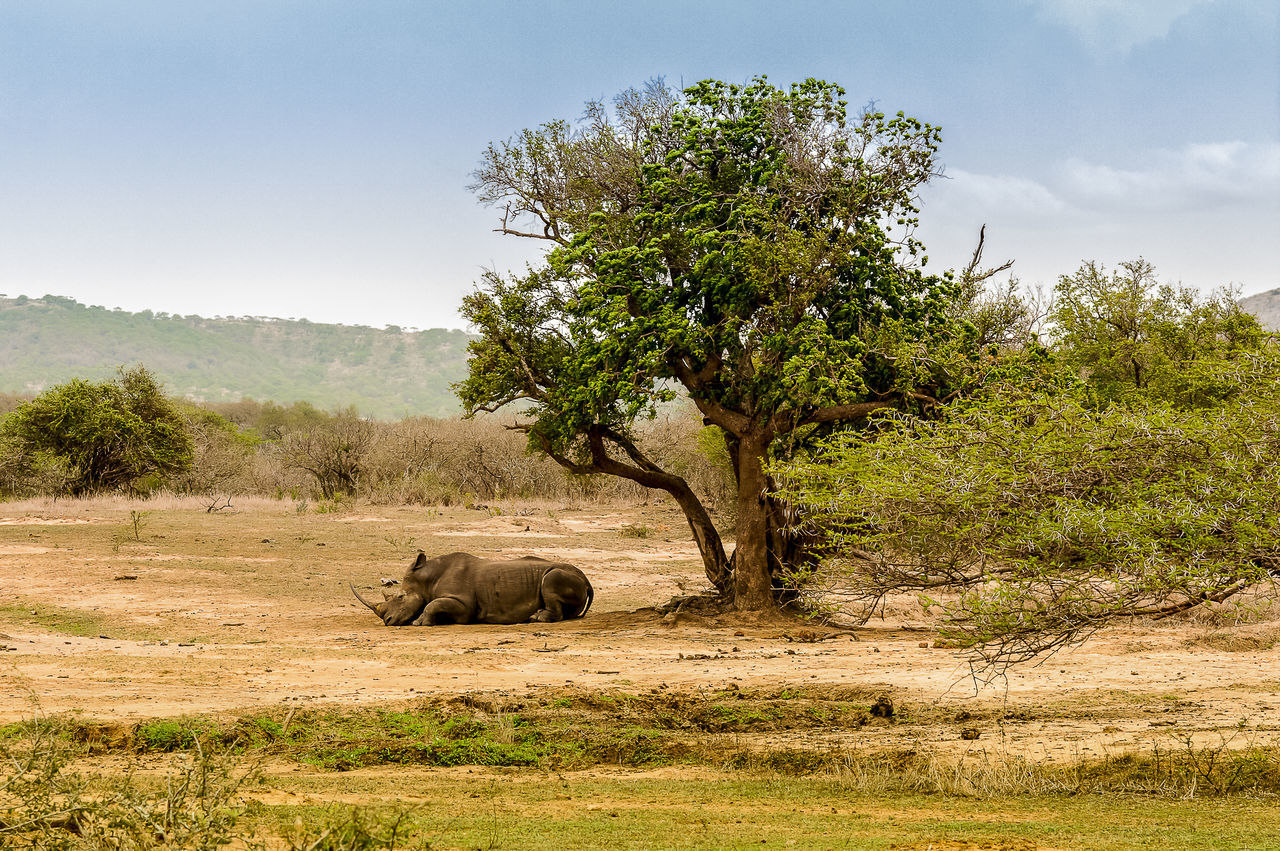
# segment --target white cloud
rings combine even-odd
[[[937,202],[983,215],[1021,216],[1163,211],[1171,213],[1210,211],[1227,207],[1280,207],[1280,143],[1253,144],[1239,141],[1187,145],[1179,150],[1154,150],[1139,154],[1140,167],[1125,167],[1073,158],[1060,163],[1043,178],[1004,174],[991,175],[950,168],[947,179],[934,185],[928,195]]]
[[[1093,209],[1166,209],[1171,211],[1204,210],[1228,205],[1275,202],[1280,198],[1280,143],[1256,144],[1233,142],[1188,145],[1179,150],[1161,150],[1152,152],[1145,157],[1146,164],[1139,168],[1121,168],[1074,159],[1067,162],[1059,169],[1062,193],[1075,205]]]
[[[919,235],[943,269],[965,262],[980,226],[987,224],[988,255],[992,260],[1015,259],[1014,273],[1027,282],[1052,283],[1058,275],[1073,271],[1082,260],[1095,259],[1108,264],[1143,256],[1155,263],[1163,278],[1208,290],[1235,281],[1248,294],[1280,286],[1280,142],[1259,144],[1231,141],[1133,153],[1133,161],[1121,164],[1068,160],[1039,174],[981,174],[952,168],[949,180],[933,182],[925,190]]]
[[[1062,211],[1066,204],[1044,185],[1032,179],[1009,175],[985,175],[952,168],[947,173],[948,182],[939,187],[939,193],[953,202],[958,201],[964,206],[980,209],[1000,210],[1018,214],[1054,213]]]
[[[1216,0],[1027,0],[1035,7],[1038,20],[1071,30],[1093,49],[1101,52],[1125,54],[1134,47],[1166,36],[1175,22],[1198,6],[1211,4]]]

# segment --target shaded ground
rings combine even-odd
[[[1182,744],[1273,744],[1280,725],[1280,660],[1273,623],[1214,632],[1195,622],[1134,624],[988,684],[972,679],[964,653],[933,647],[925,622],[907,615],[840,636],[802,623],[663,616],[645,607],[706,586],[680,514],[666,506],[612,507],[515,506],[433,509],[373,506],[326,514],[288,501],[237,501],[234,509],[210,514],[199,501],[130,503],[105,501],[0,504],[0,721],[72,710],[86,719],[121,721],[219,711],[276,708],[282,719],[292,707],[379,705],[424,696],[466,693],[511,701],[552,688],[580,692],[671,693],[695,699],[727,688],[780,689],[799,685],[889,695],[904,723],[834,729],[806,727],[751,733],[760,748],[836,745],[885,750],[921,746],[958,754],[997,750],[1041,760],[1065,760]],[[419,547],[434,555],[459,549],[492,556],[530,553],[575,562],[590,576],[597,594],[586,619],[551,625],[386,628],[350,596],[348,581],[365,590],[400,576]]]

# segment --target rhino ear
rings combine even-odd
[[[422,566],[426,563],[427,559],[424,552],[420,550],[418,553],[417,557],[412,566],[411,569],[416,569]]]

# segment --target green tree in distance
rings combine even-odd
[[[765,467],[819,433],[859,422],[879,408],[937,403],[959,390],[974,342],[972,328],[953,315],[954,281],[925,273],[922,247],[913,237],[916,190],[934,174],[939,131],[911,118],[868,111],[850,119],[841,88],[813,79],[780,90],[761,77],[742,87],[709,80],[677,93],[658,82],[617,95],[612,108],[591,102],[580,126],[557,120],[487,148],[472,185],[481,200],[503,208],[499,232],[548,242],[544,262],[520,275],[488,274],[462,310],[482,336],[471,344],[470,374],[458,387],[467,411],[492,411],[514,403],[533,450],[543,452],[572,472],[617,475],[673,495],[688,519],[711,583],[740,609],[759,610],[774,606],[782,575],[800,558]],[[689,397],[705,420],[722,431],[737,481],[736,548],[728,558],[720,534],[689,484],[645,455],[634,438],[633,424],[679,394]]]
[[[188,470],[192,462],[193,445],[183,416],[144,366],[120,370],[116,380],[98,383],[77,379],[50,389],[15,410],[0,423],[0,436],[14,448],[27,468],[54,467],[62,480],[62,492],[75,495],[135,488],[148,476],[161,480]]]
[[[1193,407],[1216,404],[1240,391],[1240,384],[1223,365],[1247,362],[1247,356],[1260,350],[1267,335],[1254,316],[1242,310],[1230,292],[1220,291],[1204,297],[1193,289],[1160,283],[1153,266],[1141,258],[1120,264],[1120,269],[1110,272],[1095,262],[1084,263],[1075,274],[1060,276],[1050,316],[1055,352],[1066,367],[1084,380],[1097,396],[1100,403],[1158,401]]]

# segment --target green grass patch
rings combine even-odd
[[[55,633],[80,637],[96,637],[103,635],[125,638],[126,633],[118,623],[88,612],[36,603],[30,604],[19,603],[0,606],[0,623],[11,625],[34,625]],[[136,637],[135,631],[129,629],[127,637]]]
[[[278,778],[305,796],[358,795],[369,801],[362,813],[365,825],[395,825],[407,847],[547,849],[597,849],[853,848],[864,849],[990,848],[1024,851],[1040,848],[1121,851],[1156,848],[1232,851],[1274,847],[1280,826],[1280,811],[1271,800],[1240,799],[1182,800],[1133,795],[1027,795],[996,799],[862,791],[856,783],[824,777],[754,776],[737,773],[703,773],[677,778],[657,778],[634,772],[613,776],[587,775],[500,774],[481,771],[472,776],[388,773],[374,777],[327,776]],[[273,826],[341,820],[332,807],[270,807],[261,817]],[[416,803],[407,813],[398,802],[409,798]]]
[[[858,727],[896,722],[869,717],[857,694],[817,689],[780,699],[776,693],[727,691],[705,697],[695,693],[553,693],[519,700],[477,695],[423,701],[391,709],[297,709],[288,712],[151,720],[129,728],[82,722],[73,717],[46,721],[47,732],[99,752],[117,750],[150,753],[217,751],[265,756],[336,771],[391,765],[436,767],[473,766],[565,771],[602,766],[645,768],[679,765],[793,776],[824,775],[841,777],[870,791],[978,796],[1037,794],[1141,793],[1159,795],[1280,796],[1280,748],[1273,745],[1234,747],[1225,739],[1216,746],[1173,741],[1166,747],[1067,764],[1037,763],[997,749],[961,757],[941,755],[925,747],[871,751],[858,748]],[[821,731],[797,745],[777,746],[775,732],[800,728]],[[22,724],[0,728],[0,742],[27,734]]]
[[[143,751],[170,752],[195,748],[198,738],[208,738],[209,727],[204,723],[181,720],[165,719],[141,723],[135,730],[134,740],[136,748]]]
[[[282,848],[518,847],[522,849],[816,847],[898,848],[957,847],[1131,849],[1156,847],[1222,849],[1267,848],[1280,833],[1280,747],[1195,746],[1190,740],[1150,753],[1050,766],[988,752],[946,759],[921,746],[877,753],[838,748],[749,746],[750,734],[785,724],[775,693],[722,693],[701,698],[707,718],[728,719],[743,729],[724,734],[670,724],[676,705],[697,695],[557,694],[525,699],[470,696],[365,710],[314,709],[156,720],[132,726],[85,722],[70,715],[0,726],[0,783],[11,795],[0,803],[0,846],[65,847],[70,838],[66,813],[75,812],[88,847],[111,847],[103,829],[146,831],[162,815],[173,823],[172,847],[188,847],[180,837],[215,836],[244,844],[268,836]],[[831,716],[857,718],[856,695],[815,690],[786,698],[798,711],[832,697]],[[73,771],[81,755],[116,751],[123,759],[86,761],[89,775]],[[359,801],[359,806],[316,806],[313,801]],[[573,771],[598,766],[623,766],[622,771]],[[466,772],[436,771],[450,766],[475,766]],[[280,772],[281,758],[297,765]],[[269,776],[254,766],[277,766]]]

